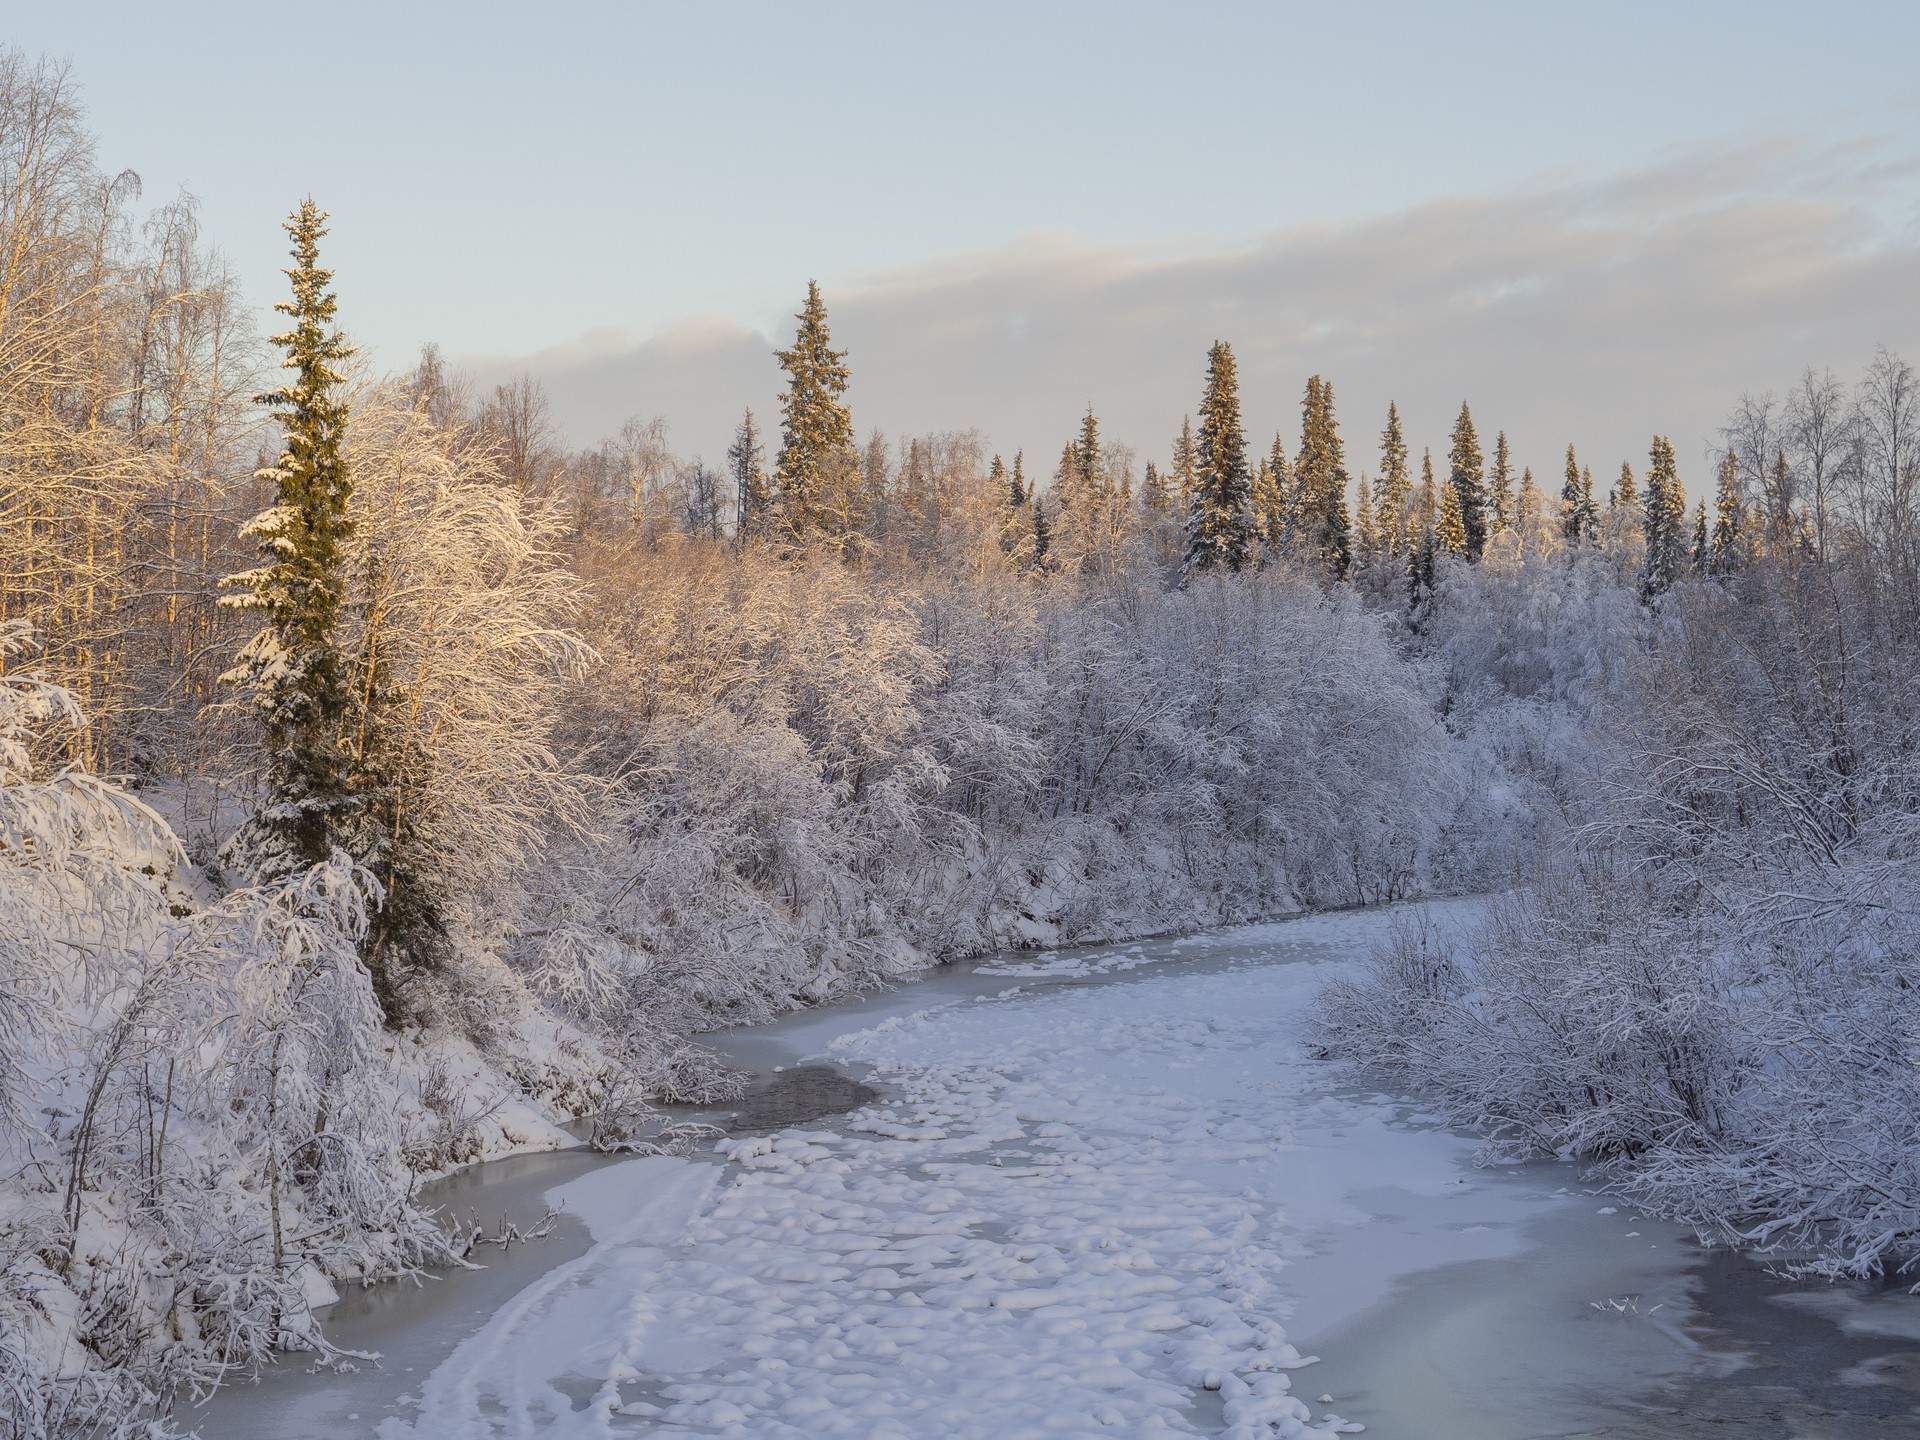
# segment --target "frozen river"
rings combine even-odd
[[[219,1397],[194,1419],[209,1440],[671,1435],[1012,1440],[1016,1437],[1367,1434],[1398,1440],[1523,1440],[1551,1436],[1920,1436],[1920,1306],[1896,1291],[1776,1286],[1742,1260],[1704,1256],[1682,1232],[1587,1192],[1570,1166],[1474,1167],[1474,1142],[1303,1053],[1300,1020],[1317,985],[1385,934],[1387,914],[1354,912],[1130,946],[1004,958],[712,1041],[762,1080],[731,1140],[689,1160],[536,1155],[479,1167],[447,1183],[435,1198],[488,1219],[565,1207],[555,1235],[423,1288],[387,1287],[344,1300],[331,1318],[340,1343],[381,1352],[380,1366],[314,1376],[295,1363]]]

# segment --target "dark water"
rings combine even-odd
[[[1737,1368],[1675,1380],[1634,1398],[1646,1411],[1632,1426],[1591,1433],[1646,1438],[1738,1435],[1756,1440],[1869,1440],[1920,1437],[1920,1301],[1901,1284],[1784,1282],[1757,1261],[1723,1250],[1703,1255],[1696,1269],[1695,1311],[1687,1328],[1711,1351],[1737,1358]]]
[[[880,1099],[880,1092],[836,1068],[821,1064],[799,1064],[752,1076],[739,1098],[725,1107],[662,1106],[675,1117],[708,1121],[731,1133],[763,1133],[806,1124],[847,1113]]]

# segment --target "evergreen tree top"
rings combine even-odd
[[[1240,412],[1236,364],[1230,345],[1217,340],[1209,351],[1206,387],[1200,408],[1200,428],[1195,458],[1203,478],[1223,488],[1243,490],[1250,478]]]
[[[295,320],[293,328],[269,337],[270,343],[286,350],[281,367],[299,371],[299,380],[256,397],[258,402],[282,411],[302,408],[344,380],[340,366],[355,353],[339,331],[328,329],[337,312],[337,298],[330,289],[334,273],[319,264],[319,241],[329,233],[326,223],[329,216],[308,196],[282,225],[293,242],[291,253],[295,263],[282,271],[291,281],[292,299],[275,302],[274,310]]]
[[[1102,450],[1099,435],[1099,421],[1090,403],[1083,418],[1079,435],[1072,448],[1078,479],[1090,495],[1099,489],[1102,470]]]
[[[1383,488],[1410,478],[1407,469],[1408,449],[1395,402],[1390,402],[1386,427],[1381,436],[1381,484]]]

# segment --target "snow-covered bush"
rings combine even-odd
[[[1329,1054],[1399,1069],[1504,1148],[1593,1159],[1622,1190],[1725,1241],[1785,1246],[1818,1266],[1864,1275],[1920,1256],[1920,1070],[1920,906],[1920,766],[1913,743],[1920,715],[1912,634],[1886,625],[1891,599],[1873,570],[1790,557],[1726,582],[1679,586],[1639,625],[1640,638],[1597,672],[1593,695],[1554,703],[1584,730],[1583,756],[1556,779],[1569,823],[1523,893],[1496,906],[1481,932],[1445,941],[1403,936],[1358,979],[1331,987],[1320,1004],[1321,1044]]]
[[[767,1017],[937,960],[1012,944],[1100,939],[1405,895],[1428,884],[1436,841],[1459,795],[1457,768],[1420,671],[1396,655],[1380,622],[1350,598],[1286,570],[1168,590],[1148,567],[1041,586],[1015,572],[998,545],[973,549],[948,536],[965,563],[873,575],[829,555],[800,560],[689,543],[644,545],[595,558],[600,665],[580,699],[569,742],[593,755],[611,797],[592,837],[570,841],[521,952],[535,982],[601,1031],[640,1017],[671,1032]]]
[[[181,868],[178,843],[160,818],[122,790],[72,769],[42,774],[30,758],[46,727],[81,721],[71,697],[57,687],[13,674],[0,678],[0,1137],[0,1418],[10,1435],[79,1434],[118,1424],[289,1345],[328,1350],[312,1315],[338,1278],[393,1275],[451,1255],[441,1231],[413,1207],[398,1137],[398,1091],[368,974],[357,953],[372,895],[367,877],[341,858],[273,885],[205,900]],[[17,654],[27,637],[17,624],[0,637]]]

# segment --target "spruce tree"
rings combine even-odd
[[[1280,508],[1278,493],[1269,461],[1263,457],[1255,465],[1250,483],[1249,506],[1253,535],[1256,543],[1271,554],[1275,547],[1272,538],[1274,522]]]
[[[1387,424],[1381,438],[1381,468],[1379,484],[1376,490],[1374,526],[1377,544],[1392,553],[1402,553],[1410,544],[1409,528],[1412,520],[1412,483],[1407,461],[1408,452],[1396,403],[1390,402]]]
[[[1276,550],[1284,549],[1293,542],[1299,523],[1299,497],[1297,472],[1286,454],[1283,436],[1276,432],[1271,443],[1267,459],[1274,499],[1273,510],[1268,523],[1269,543]]]
[[[1522,474],[1515,506],[1514,527],[1525,541],[1532,532],[1541,515],[1544,496],[1533,476],[1530,466],[1525,467]]]
[[[1742,567],[1746,511],[1738,465],[1738,457],[1731,449],[1723,458],[1718,474],[1715,499],[1715,520],[1712,539],[1711,569],[1718,574],[1729,574]]]
[[[1291,534],[1293,477],[1281,437],[1276,435],[1269,452],[1255,473],[1252,500],[1253,519],[1256,537],[1269,554],[1277,554],[1285,549]]]
[[[1407,621],[1410,630],[1416,635],[1425,633],[1430,617],[1437,573],[1437,556],[1440,546],[1435,530],[1428,528],[1421,532],[1408,554],[1407,567],[1408,596]]]
[[[1077,548],[1072,542],[1076,530],[1085,531],[1089,526],[1088,517],[1092,507],[1092,496],[1087,493],[1077,442],[1069,441],[1064,445],[1053,474],[1051,486],[1055,537],[1063,541],[1062,553],[1070,553]]]
[[[1034,498],[1031,486],[1026,482],[1023,465],[1024,451],[1019,449],[1016,454],[1011,474],[1011,485],[1016,504],[1028,503]]]
[[[1197,477],[1196,443],[1192,428],[1191,416],[1183,416],[1182,426],[1173,446],[1172,475],[1176,495],[1183,517],[1191,498]]]
[[[1377,539],[1374,523],[1374,511],[1371,487],[1368,476],[1363,472],[1357,485],[1355,538],[1356,554],[1365,557],[1370,556],[1377,547]]]
[[[274,306],[294,324],[270,341],[286,351],[281,367],[294,373],[285,385],[257,397],[281,425],[284,445],[276,464],[257,473],[274,486],[276,505],[246,524],[241,533],[258,541],[265,565],[228,579],[240,590],[222,603],[261,613],[265,627],[242,649],[237,667],[222,677],[241,686],[264,727],[269,803],[236,833],[226,852],[231,862],[255,879],[277,878],[323,861],[341,844],[349,814],[356,806],[342,734],[350,702],[350,680],[338,633],[344,591],[340,549],[352,531],[347,512],[353,483],[342,451],[349,414],[341,366],[354,352],[333,324],[338,302],[329,288],[333,275],[317,261],[327,215],[308,197],[283,225],[292,239],[291,298]]]
[[[1778,553],[1787,553],[1797,521],[1790,502],[1793,475],[1783,449],[1776,452],[1776,461],[1768,476],[1765,511],[1767,528]]]
[[[1695,575],[1706,575],[1711,568],[1712,558],[1711,542],[1706,510],[1706,503],[1703,497],[1697,505],[1691,558]]]
[[[1665,437],[1655,436],[1652,442],[1644,512],[1646,554],[1641,583],[1642,596],[1648,598],[1666,591],[1683,572],[1687,559],[1684,494],[1681,488],[1673,446]],[[1630,475],[1623,475],[1623,483],[1630,483]]]
[[[1561,494],[1561,529],[1563,539],[1570,545],[1591,537],[1588,532],[1582,499],[1581,478],[1574,445],[1570,443],[1567,448],[1563,484]]]
[[[793,347],[775,353],[788,378],[788,389],[782,397],[782,442],[776,463],[776,507],[786,527],[795,538],[806,539],[822,527],[834,472],[854,445],[850,411],[842,399],[851,379],[844,352],[832,349],[826,313],[817,282],[810,280]]]
[[[1347,473],[1344,467],[1343,443],[1338,430],[1332,387],[1317,375],[1309,379],[1303,403],[1302,439],[1295,462],[1296,526],[1301,552],[1319,561],[1336,579],[1345,575],[1351,558],[1350,524],[1346,500]]]
[[[1240,414],[1236,366],[1230,346],[1217,340],[1209,352],[1206,385],[1200,409],[1200,426],[1193,452],[1195,479],[1188,509],[1188,535],[1185,562],[1186,574],[1218,567],[1238,572],[1250,561],[1252,548],[1251,481]]]
[[[1083,420],[1080,433],[1072,448],[1075,474],[1074,492],[1083,508],[1079,518],[1087,528],[1088,536],[1096,543],[1103,539],[1111,527],[1112,489],[1099,434],[1099,421],[1090,404]]]
[[[1417,538],[1430,536],[1436,529],[1438,521],[1438,499],[1430,447],[1423,447],[1422,474],[1421,484],[1415,498]]]
[[[1464,549],[1455,552],[1476,560],[1483,550],[1488,531],[1485,498],[1484,460],[1468,407],[1464,402],[1452,433],[1449,460],[1448,489],[1458,507],[1461,529],[1465,539]]]
[[[1511,522],[1512,497],[1511,490],[1512,480],[1509,443],[1503,429],[1497,433],[1493,464],[1489,473],[1488,490],[1489,514],[1489,534],[1495,534],[1508,527]]]
[[[1609,498],[1609,508],[1631,513],[1638,502],[1638,494],[1636,482],[1630,463],[1623,461],[1619,478]]]
[[[1463,512],[1460,487],[1450,481],[1444,487],[1435,537],[1440,548],[1456,556],[1465,557],[1469,554],[1470,539]]]
[[[764,467],[764,449],[752,411],[747,408],[727,452],[729,472],[734,484],[736,500],[736,538],[743,541],[763,535],[771,497],[771,488]]]
[[[1581,469],[1581,504],[1585,533],[1589,539],[1597,541],[1599,533],[1599,509],[1594,497],[1591,467],[1584,464]]]
[[[1143,478],[1143,499],[1147,509],[1155,515],[1164,514],[1172,510],[1174,501],[1168,482],[1160,473],[1155,462],[1147,461]]]

